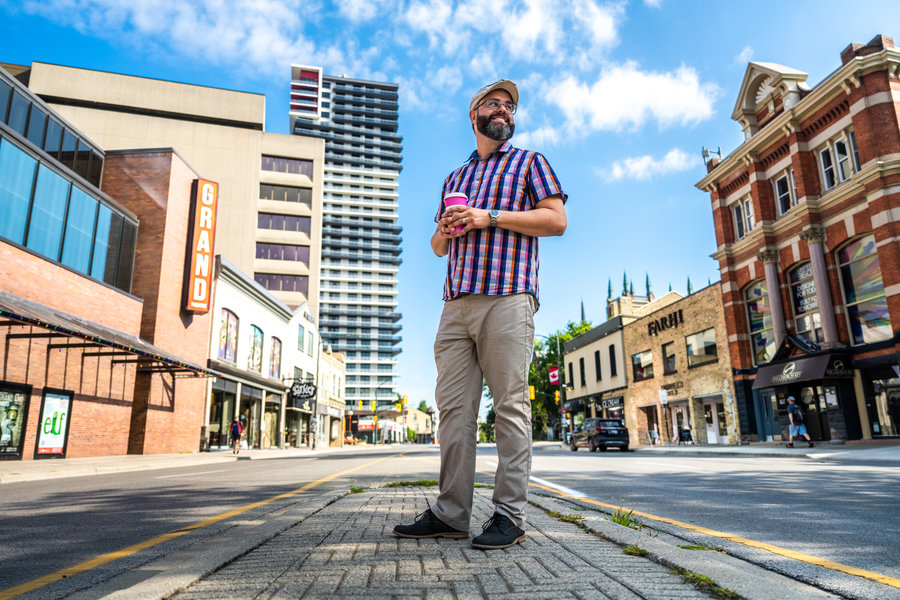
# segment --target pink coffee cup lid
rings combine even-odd
[[[445,195],[443,199],[446,206],[465,204],[467,203],[467,198],[466,194],[459,192],[452,192]]]

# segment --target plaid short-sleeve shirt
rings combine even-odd
[[[465,236],[450,240],[446,279],[443,294],[444,301],[464,294],[507,295],[525,292],[530,293],[538,300],[538,238],[504,229],[491,227],[469,231]],[[451,173],[444,182],[441,197],[451,192],[462,192],[468,196],[468,206],[489,210],[524,211],[533,209],[538,202],[553,195],[560,195],[565,203],[567,198],[556,175],[543,155],[535,152],[515,148],[507,141],[483,161],[473,152],[466,163]],[[439,220],[444,207],[441,201],[435,221]]]

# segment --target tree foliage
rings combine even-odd
[[[560,407],[555,400],[555,392],[559,387],[549,383],[549,369],[553,366],[560,366],[560,381],[567,382],[566,367],[557,353],[557,338],[559,342],[559,353],[563,355],[565,342],[589,330],[594,326],[588,321],[583,320],[579,323],[569,321],[564,329],[556,331],[546,338],[536,336],[534,355],[529,372],[529,385],[535,386],[535,397],[532,403],[532,426],[534,439],[546,439],[548,430],[556,430],[555,439],[559,439],[559,415]],[[564,395],[560,401],[564,401]]]

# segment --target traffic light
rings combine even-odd
[[[555,393],[555,404],[558,405],[559,405],[560,399],[560,394],[559,390],[556,390]]]
[[[396,403],[395,406],[396,412],[402,412],[402,403]]]
[[[530,401],[535,399],[535,386],[531,385],[529,385],[529,397]]]
[[[371,402],[371,409],[373,412],[376,411],[376,402],[377,401],[373,400]]]
[[[407,404],[407,399],[408,401],[407,395],[403,395],[401,404],[404,406]]]

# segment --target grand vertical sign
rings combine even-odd
[[[192,195],[193,199],[190,232],[188,243],[188,268],[185,279],[185,310],[203,313],[210,311],[210,304],[218,191],[218,184],[204,179],[196,179],[193,184]]]

